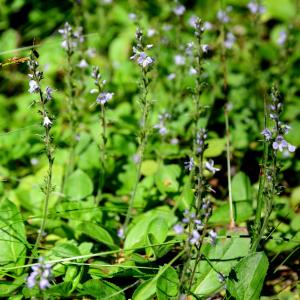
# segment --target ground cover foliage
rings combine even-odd
[[[295,0],[236,1],[132,1],[14,1],[0,1],[0,238],[0,298],[12,299],[299,299],[300,197],[299,165],[300,127],[299,111],[300,81],[299,72],[300,2]]]

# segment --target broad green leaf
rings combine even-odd
[[[235,202],[233,203],[234,211],[234,218],[236,222],[243,222],[247,220],[251,217],[253,213],[253,209],[251,204],[248,202]],[[209,220],[209,223],[216,224],[227,224],[230,222],[229,211],[229,204],[227,203],[220,206],[213,210],[213,213]]]
[[[67,178],[65,185],[64,193],[71,199],[69,200],[79,200],[91,195],[91,194],[93,190],[93,184],[90,178],[86,173],[79,169],[78,169]]]
[[[64,258],[69,257],[71,257],[80,256],[81,254],[77,246],[74,245],[70,243],[58,243],[52,250],[52,252],[55,256]]]
[[[170,227],[176,220],[176,219],[170,209],[166,207],[159,207],[158,209],[149,211],[150,212],[145,213],[134,219],[135,224],[131,227],[127,236],[125,240],[124,249],[131,249],[137,247],[145,246],[148,244],[146,239],[149,225],[152,220],[156,218],[163,218],[168,224]]]
[[[50,288],[46,290],[46,293],[47,295],[56,296],[60,298],[63,297],[68,297],[72,289],[72,281],[65,281],[51,286]]]
[[[17,266],[25,264],[26,248],[27,243],[26,239],[25,228],[22,216],[18,209],[14,203],[5,198],[0,202],[0,245],[1,252],[0,259],[0,265],[13,266]]]
[[[206,151],[204,152],[204,156],[207,157],[216,157],[222,154],[222,153],[225,149],[226,140],[225,139],[221,139],[218,138],[214,139],[210,139],[206,142],[208,143],[208,147]]]
[[[233,177],[232,182],[232,195],[233,201],[252,201],[251,184],[249,177],[243,172],[239,172]]]
[[[132,300],[147,300],[154,299],[151,297],[153,297],[156,291],[157,277],[155,277],[153,278],[148,280],[141,284],[135,291],[132,297]]]
[[[265,0],[264,3],[267,9],[267,14],[280,20],[287,21],[294,17],[296,12],[296,8],[294,2],[290,0],[285,0],[284,3],[280,1],[276,0]]]
[[[157,242],[157,243],[161,243],[164,242],[167,236],[168,230],[168,224],[165,218],[159,217],[155,218],[150,222],[150,223],[148,227],[148,234],[152,234]]]
[[[8,282],[10,281],[5,281],[3,280],[0,284],[0,298],[8,297],[19,287],[24,283],[28,275],[26,274],[24,274],[19,277],[17,277],[14,281]]]
[[[112,248],[116,248],[115,244],[114,246],[114,241],[108,231],[102,227],[96,224],[88,222],[83,222],[85,223],[81,223],[77,228],[78,231],[101,243],[105,244],[110,247]]]
[[[251,254],[244,258],[231,270],[227,284],[227,289],[233,297],[238,300],[255,300],[260,298],[260,294],[268,268],[269,263],[266,255],[262,251],[257,253]]]
[[[95,279],[90,279],[82,285],[82,290],[80,291],[80,295],[88,296],[92,296],[96,299],[103,300],[101,299],[121,300],[125,300],[125,297],[123,292],[119,287],[112,283],[103,280]]]
[[[158,279],[157,281],[156,288],[156,294],[158,298],[158,300],[164,300],[177,299],[175,298],[178,294],[179,280],[177,272],[171,267],[168,267]]]
[[[141,174],[146,175],[144,176],[154,175],[157,171],[159,166],[157,162],[153,160],[146,160],[142,162],[141,169]]]
[[[197,268],[194,287],[193,290],[196,295],[203,297],[207,297],[221,288],[223,284],[219,280],[217,275],[216,270],[224,275],[228,275],[232,267],[237,263],[241,256],[246,256],[249,251],[250,239],[241,238],[235,237],[230,238],[232,239],[218,239],[216,246],[212,246],[209,244],[204,244],[203,252],[206,257],[211,260],[211,264],[214,266],[214,270],[211,266],[207,261],[203,260],[200,263]]]
[[[155,176],[155,182],[158,188],[161,193],[170,192],[177,192],[179,188],[179,184],[177,180],[180,174],[180,169],[178,165],[161,165]]]

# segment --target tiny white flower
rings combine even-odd
[[[219,169],[214,167],[214,162],[211,158],[209,161],[205,163],[205,166],[207,170],[214,174],[216,174],[214,173],[221,170]]]
[[[185,57],[181,55],[175,55],[174,60],[175,64],[178,65],[184,65],[185,63]]]
[[[52,123],[52,122],[47,115],[46,117],[45,115],[43,122],[43,126],[45,127],[49,127]]]
[[[86,60],[84,59],[83,59],[76,65],[80,68],[87,68],[89,66]]]

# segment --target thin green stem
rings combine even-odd
[[[235,226],[234,214],[233,207],[232,191],[231,178],[231,172],[230,153],[230,137],[229,122],[228,109],[226,106],[224,111],[225,113],[226,134],[226,147],[227,171],[228,184],[229,202],[229,209],[230,223],[229,227],[232,228],[236,227]]]

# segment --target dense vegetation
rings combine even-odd
[[[66,1],[0,0],[0,277],[0,297],[10,299],[190,299],[299,299],[300,209],[300,165],[299,160],[300,132],[300,3],[296,0],[277,0],[253,1],[243,0],[156,1],[90,0]]]

